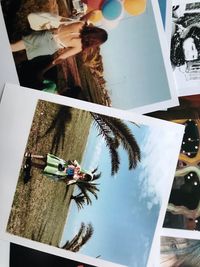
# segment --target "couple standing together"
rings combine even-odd
[[[28,19],[31,29],[34,30],[31,34],[22,37],[22,39],[15,43],[11,44],[12,52],[25,51],[26,53],[27,59],[30,60],[40,56],[49,55],[53,55],[58,51],[61,53],[52,61],[52,65],[59,64],[63,60],[75,55],[90,48],[96,47],[101,45],[106,41],[108,37],[107,32],[103,29],[99,28],[87,23],[87,14],[79,20],[75,19],[71,19],[65,18],[55,15],[48,13],[32,13],[28,15]]]
[[[30,159],[31,161],[31,166],[35,167],[42,170],[44,175],[54,180],[55,181],[64,181],[68,185],[76,183],[77,181],[88,182],[93,180],[93,173],[89,171],[83,169],[80,165],[76,160],[70,160],[66,161],[52,154],[48,154],[44,156],[40,155],[34,155],[30,153],[26,152],[25,157]]]

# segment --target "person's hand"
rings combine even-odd
[[[56,59],[52,61],[52,65],[57,65],[62,63],[63,59],[62,59],[60,57],[56,58]]]

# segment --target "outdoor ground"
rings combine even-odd
[[[60,241],[68,212],[69,207],[74,188],[74,186],[67,186],[62,182],[55,182],[43,175],[39,169],[32,167],[31,175],[32,176],[28,183],[24,183],[22,170],[21,170],[11,211],[7,231],[10,233],[49,244],[57,246]],[[91,117],[89,112],[76,109],[71,109],[72,118],[70,122],[66,123],[66,127],[63,129],[65,133],[63,147],[61,141],[59,141],[58,148],[56,155],[64,159],[77,159],[80,163],[85,147],[91,122]],[[27,145],[27,150],[31,151],[34,154],[39,154],[44,155],[47,153],[51,152],[52,143],[56,134],[56,129],[54,129],[49,133],[43,136],[56,116],[59,109],[59,105],[43,101],[39,101],[34,118],[31,129]]]

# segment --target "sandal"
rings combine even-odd
[[[25,158],[31,158],[31,152],[26,151],[24,155]]]

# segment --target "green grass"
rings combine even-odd
[[[7,228],[9,233],[56,246],[58,245],[62,236],[63,230],[67,216],[72,194],[75,186],[67,186],[62,182],[55,182],[43,175],[41,171],[33,167],[31,172],[32,176],[30,180],[27,184],[24,184],[23,179],[22,170],[21,170],[18,181]],[[71,108],[72,117],[71,122],[67,124],[63,130],[65,131],[64,147],[58,146],[57,156],[67,160],[68,159],[77,159],[80,163],[85,148],[92,119],[89,112]],[[42,137],[55,117],[59,109],[58,105],[49,102],[39,101],[32,124],[27,145],[27,149],[34,154],[39,154],[44,155],[49,152],[52,145],[52,141],[55,133],[55,128],[47,135]]]

